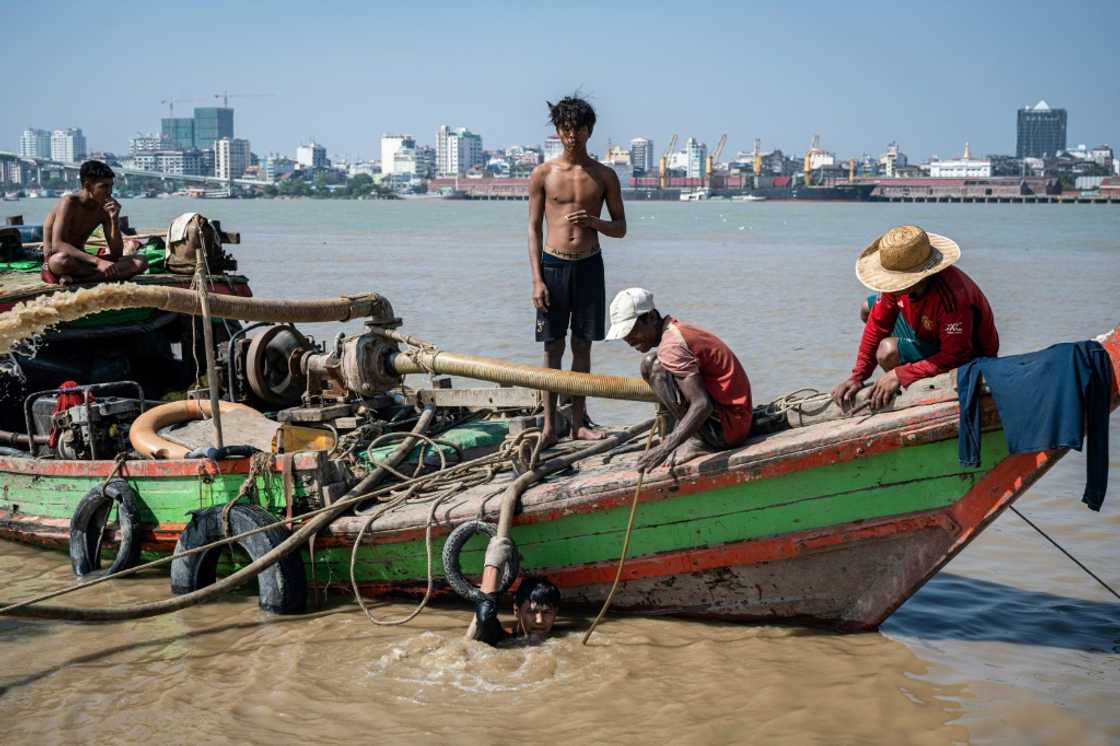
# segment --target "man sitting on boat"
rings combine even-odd
[[[104,162],[91,160],[83,163],[80,169],[81,189],[76,193],[64,195],[44,220],[42,281],[52,284],[68,284],[126,280],[146,270],[148,265],[142,257],[126,255],[119,220],[121,205],[112,196],[115,173]],[[83,250],[87,240],[99,225],[103,228],[107,245],[95,256]]]
[[[905,225],[893,228],[871,243],[861,254],[856,265],[856,275],[865,286],[880,293],[866,314],[864,329],[852,375],[833,389],[832,397],[844,407],[851,402],[878,365],[886,372],[872,387],[869,398],[872,409],[887,405],[899,390],[915,382],[950,370],[981,356],[996,356],[1000,344],[988,299],[970,277],[953,265],[960,257],[960,247],[949,238],[924,231],[919,226]]]
[[[511,638],[522,637],[534,644],[542,643],[550,633],[557,615],[561,598],[559,590],[551,581],[539,576],[530,576],[522,579],[514,597],[514,612],[517,625],[511,630],[504,629],[498,619],[499,578],[502,567],[509,562],[511,553],[515,550],[511,541],[503,537],[493,537],[489,542],[484,560],[484,569],[481,583],[482,599],[477,603],[475,619],[468,634],[474,639],[494,645]]]
[[[629,288],[618,293],[610,305],[611,327],[606,336],[607,340],[622,339],[645,355],[640,365],[641,373],[674,423],[670,432],[638,462],[639,471],[648,471],[672,456],[670,464],[683,463],[705,452],[724,450],[741,445],[749,436],[753,415],[750,383],[743,367],[728,346],[712,333],[659,312],[655,307],[652,292],[642,288]]]

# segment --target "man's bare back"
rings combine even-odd
[[[113,179],[111,170],[101,162],[91,161],[82,165],[82,187],[79,192],[63,196],[44,221],[43,264],[42,278],[48,282],[63,284],[123,280],[142,272],[148,267],[141,257],[126,256],[119,224],[120,205],[112,196]],[[103,227],[107,248],[95,256],[84,251],[85,243],[99,225]]]

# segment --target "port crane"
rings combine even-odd
[[[820,134],[816,134],[812,137],[810,148],[805,154],[803,164],[804,186],[811,186],[811,165],[812,157],[819,149]]]
[[[678,139],[678,135],[674,133],[667,147],[659,161],[659,188],[663,190],[668,189],[668,162],[669,158],[675,150]]]
[[[760,183],[758,180],[761,175],[762,165],[762,160],[761,143],[760,138],[755,138],[752,156],[752,163],[753,173],[755,180],[755,188],[759,188]]]
[[[725,132],[721,137],[714,151],[707,156],[705,166],[703,185],[710,188],[712,175],[726,145],[727,139],[727,135]]]

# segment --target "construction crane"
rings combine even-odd
[[[727,139],[727,135],[725,132],[721,137],[714,151],[708,155],[705,165],[704,180],[704,186],[710,186],[711,181],[711,177],[726,145]]]
[[[169,106],[169,118],[174,118],[174,103],[185,103],[195,101],[191,98],[183,98],[169,97],[160,101],[161,104],[165,104]]]
[[[663,190],[668,188],[668,160],[674,151],[678,140],[678,135],[674,133],[669,144],[664,153],[661,157],[659,163],[659,188]]]
[[[228,99],[232,97],[235,98],[254,98],[274,96],[274,93],[237,93],[231,94],[226,91],[213,94],[213,98],[222,100],[224,108],[228,108]]]
[[[809,186],[811,182],[811,163],[812,157],[819,149],[819,134],[815,134],[812,139],[809,150],[805,154],[803,163],[804,185]]]

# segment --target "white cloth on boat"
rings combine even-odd
[[[200,214],[196,212],[187,212],[176,217],[169,227],[167,240],[169,245],[186,239],[188,226],[195,217]]]

